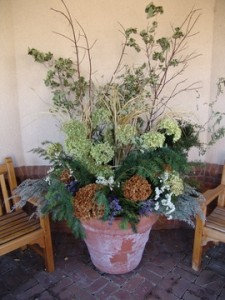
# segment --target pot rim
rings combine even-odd
[[[111,221],[109,220],[104,221],[104,220],[93,218],[89,220],[83,221],[81,221],[82,226],[86,229],[94,231],[98,230],[105,231],[113,230],[118,231],[118,233],[124,234],[128,232],[132,234],[146,231],[147,230],[158,220],[159,216],[154,213],[152,213],[148,216],[142,216],[141,215],[139,223],[136,225],[137,231],[138,232],[134,232],[134,231],[129,223],[126,229],[121,229],[120,224],[122,219],[121,217],[117,217]]]

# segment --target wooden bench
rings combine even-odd
[[[11,158],[6,158],[3,164],[0,164],[0,198],[1,203],[0,208],[0,256],[22,247],[31,246],[36,252],[44,257],[45,265],[48,272],[54,271],[54,261],[50,228],[49,217],[45,215],[38,218],[31,218],[22,208],[12,209],[14,205],[19,199],[15,197],[11,198],[13,191],[17,186],[17,183],[13,163]]]
[[[221,184],[215,188],[209,190],[204,193],[205,200],[202,206],[202,210],[205,220],[204,220],[199,216],[196,217],[196,222],[194,242],[193,250],[192,263],[192,268],[197,271],[198,271],[201,265],[202,254],[203,252],[203,247],[209,242],[217,243],[221,242],[225,243],[225,166],[224,164],[222,175]],[[216,200],[215,206],[209,214],[208,209],[210,204]]]

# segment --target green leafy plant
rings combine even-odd
[[[221,125],[221,122],[225,115],[225,113],[220,111],[216,111],[215,107],[218,101],[220,95],[223,94],[225,83],[225,79],[224,77],[220,77],[217,82],[217,93],[214,101],[211,102],[209,106],[210,109],[210,113],[207,122],[211,125],[208,127],[209,141],[207,146],[209,147],[213,145],[219,140],[225,136],[225,127]],[[207,148],[208,147],[205,147],[205,152]],[[204,128],[204,124],[202,127]]]

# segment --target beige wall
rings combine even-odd
[[[213,44],[212,62],[211,71],[211,87],[210,100],[213,101],[216,99],[217,87],[218,78],[225,77],[225,21],[224,23],[225,17],[225,0],[217,0],[215,7],[214,29]],[[224,163],[225,159],[225,138],[223,138],[207,152],[206,160],[210,162],[215,162]],[[220,96],[217,103],[216,108],[218,111],[225,112],[225,88],[224,91]],[[225,114],[221,122],[221,125],[225,126]]]
[[[43,67],[33,62],[32,58],[26,54],[28,47],[33,47],[43,51],[51,51],[58,55],[73,56],[71,45],[61,37],[55,35],[52,31],[68,34],[68,27],[64,19],[59,15],[54,13],[50,8],[63,9],[59,0],[0,0],[0,12],[1,16],[0,23],[5,28],[4,33],[0,33],[3,37],[5,45],[1,51],[0,85],[3,91],[0,95],[1,106],[0,117],[8,121],[9,125],[1,126],[0,133],[4,133],[3,147],[1,140],[0,159],[7,154],[14,154],[19,164],[33,165],[43,163],[37,156],[29,152],[29,150],[40,145],[42,141],[47,140],[57,141],[62,139],[57,126],[48,113],[51,95],[43,83],[45,72]],[[192,7],[201,8],[201,16],[195,29],[200,33],[191,39],[189,50],[197,51],[202,56],[191,62],[184,76],[189,82],[200,81],[202,87],[199,91],[200,99],[195,92],[184,94],[175,101],[173,107],[179,112],[192,112],[196,120],[207,121],[208,109],[204,104],[209,102],[212,95],[210,91],[212,74],[217,75],[213,70],[217,70],[216,64],[220,65],[221,57],[217,56],[218,60],[212,60],[212,53],[218,50],[216,40],[224,41],[222,27],[219,34],[217,30],[220,24],[214,23],[214,6],[216,1],[217,6],[223,4],[224,0],[161,0],[154,3],[164,6],[165,13],[159,20],[160,30],[165,36],[169,34],[171,25],[179,25]],[[96,80],[101,80],[101,74],[105,74],[105,80],[112,74],[119,55],[122,38],[119,32],[119,22],[125,27],[135,26],[141,29],[147,24],[144,14],[144,8],[151,1],[141,0],[66,0],[73,16],[77,18],[85,29],[90,41],[98,40],[92,52]],[[206,159],[215,160],[219,152],[218,164],[223,162],[221,150],[215,147],[213,156],[206,156]],[[15,132],[13,140],[5,134],[5,128],[12,128]],[[137,57],[132,53],[130,61],[137,64]],[[10,121],[6,118],[9,114],[14,116]],[[197,158],[196,153],[192,153],[190,158]],[[222,12],[215,10],[216,18]],[[213,30],[218,33],[213,38]],[[11,149],[15,143],[15,150]],[[8,63],[4,57],[8,57]],[[204,134],[203,139],[208,137]]]
[[[0,1],[0,48],[0,159],[9,155],[15,159],[17,163],[21,164],[24,162],[23,157],[23,151],[21,141],[20,120],[20,116],[18,108],[17,82],[16,71],[16,67],[14,45],[14,33],[12,21],[11,1]]]

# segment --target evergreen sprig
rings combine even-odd
[[[115,179],[118,181],[123,181],[129,178],[135,174],[137,174],[145,178],[150,179],[148,180],[157,186],[158,180],[158,175],[165,171],[167,167],[168,167],[182,174],[184,174],[188,171],[189,167],[185,154],[181,152],[177,152],[171,148],[167,147],[163,147],[153,151],[144,151],[146,152],[136,151],[130,152],[121,165],[121,166],[116,169],[115,174]]]
[[[51,213],[52,219],[55,220],[59,221],[66,220],[66,222],[68,226],[76,237],[80,237],[83,238],[84,236],[84,232],[81,225],[80,220],[76,219],[74,215],[74,210],[73,199],[71,193],[66,189],[64,184],[58,180],[57,179],[53,180],[52,180],[51,184],[49,187],[47,194],[45,196],[45,204],[42,209],[43,214],[50,213]]]

